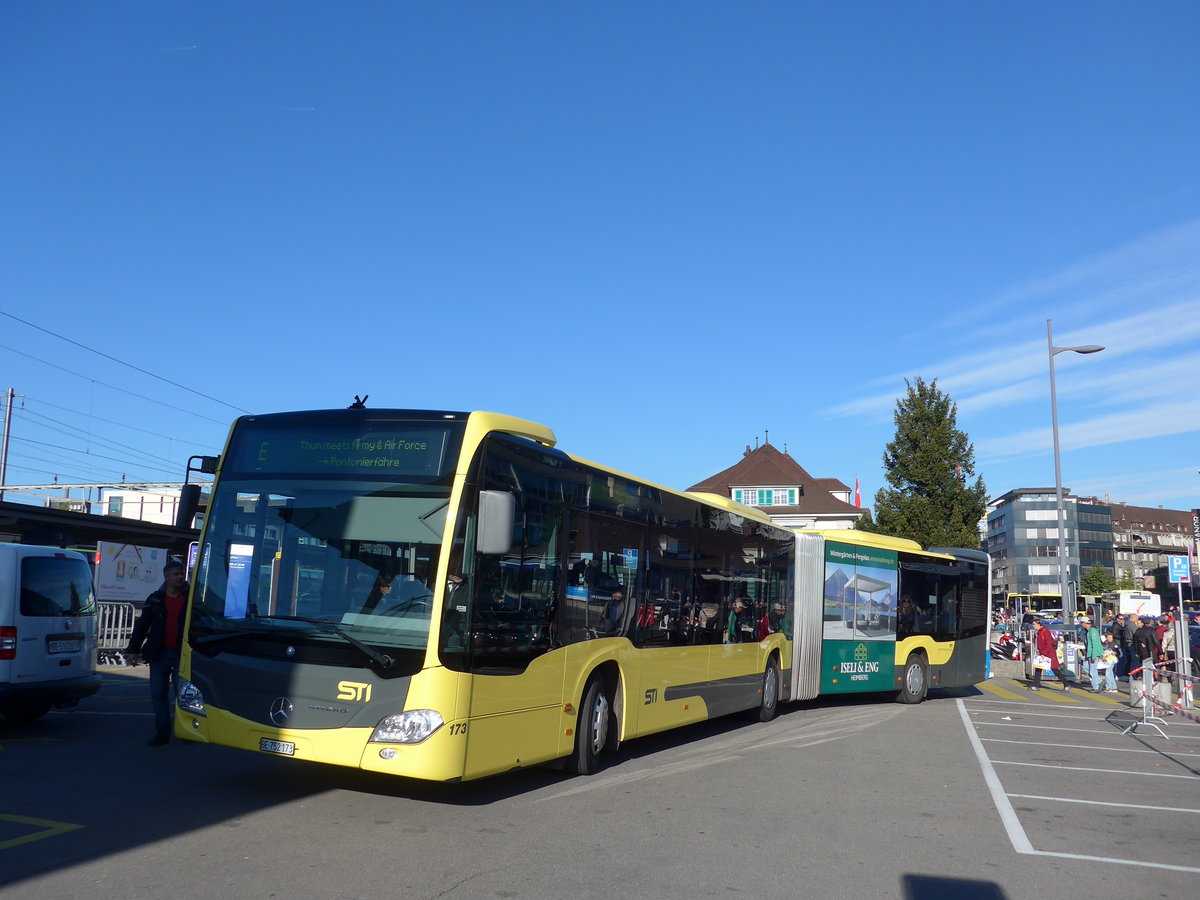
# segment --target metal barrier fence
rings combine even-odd
[[[136,609],[132,603],[122,602],[99,602],[98,607],[97,634],[98,662],[103,665],[128,665],[129,661],[125,652],[135,625]]]
[[[1142,707],[1142,719],[1131,723],[1122,733],[1127,734],[1135,732],[1139,725],[1147,725],[1157,731],[1165,740],[1170,738],[1156,723],[1166,724],[1165,719],[1154,713],[1161,710],[1166,715],[1177,715],[1200,724],[1200,718],[1193,706],[1194,687],[1200,678],[1180,672],[1177,668],[1155,667],[1152,660],[1145,659],[1141,668],[1130,672],[1131,704],[1140,703]],[[1172,703],[1171,682],[1174,678],[1178,683],[1178,700]],[[1133,679],[1139,672],[1142,676],[1142,685],[1135,689]]]

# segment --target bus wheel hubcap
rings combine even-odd
[[[919,694],[923,686],[923,679],[921,667],[915,663],[909,668],[907,682],[910,693],[915,694]]]
[[[592,751],[597,754],[601,752],[607,743],[607,738],[609,715],[609,702],[603,692],[598,692],[592,710]]]

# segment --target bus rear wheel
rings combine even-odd
[[[924,658],[918,654],[913,654],[908,659],[904,668],[902,687],[897,696],[897,701],[908,704],[916,704],[921,702],[925,699],[928,689],[928,668]]]
[[[615,730],[613,708],[607,685],[601,676],[593,673],[584,691],[584,698],[580,708],[576,734],[575,751],[572,760],[572,770],[578,775],[590,775],[598,770],[601,756],[610,744],[610,738]]]
[[[774,719],[778,713],[780,690],[780,670],[776,659],[773,655],[768,661],[762,679],[760,704],[758,708],[750,710],[748,714],[753,721],[768,722]]]

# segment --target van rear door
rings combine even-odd
[[[91,572],[85,558],[76,552],[9,544],[0,553],[0,663],[0,705],[36,708],[71,704],[96,691],[99,682],[95,675],[96,645],[96,609]]]

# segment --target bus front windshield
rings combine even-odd
[[[189,641],[197,653],[214,656],[225,651],[271,656],[281,654],[333,665],[378,664],[388,670],[396,660],[407,660],[404,670],[419,666],[429,636],[434,578],[447,514],[449,489],[445,484],[395,484],[363,480],[257,479],[221,480],[213,498],[197,565]]]

